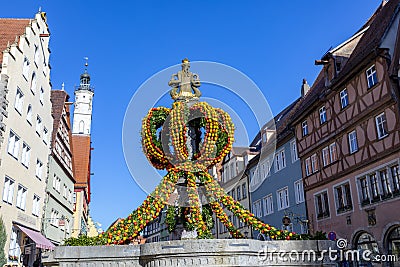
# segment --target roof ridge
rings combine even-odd
[[[0,20],[34,20],[31,18],[0,18]]]

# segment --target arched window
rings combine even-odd
[[[398,265],[400,262],[400,226],[399,226],[392,230],[388,236],[388,255],[395,255],[397,260],[396,262],[392,262],[391,264],[393,264],[390,266],[400,266]]]
[[[84,132],[84,122],[82,119],[79,123],[79,133],[83,134]]]
[[[356,245],[357,249],[363,251],[367,250],[371,252],[373,253],[371,254],[379,254],[379,250],[378,245],[376,241],[372,235],[368,233],[364,232],[365,233],[360,234],[358,238],[357,239]]]

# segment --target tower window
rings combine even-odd
[[[84,133],[84,121],[83,120],[79,122],[79,133],[82,134]]]

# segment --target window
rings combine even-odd
[[[70,221],[67,219],[65,222],[66,233],[69,234],[70,232]]]
[[[40,206],[39,202],[40,204],[40,197],[36,195],[34,195],[33,200],[32,214],[37,217],[39,217]]]
[[[377,132],[379,140],[387,136],[388,135],[387,124],[385,113],[383,113],[379,115],[375,118]]]
[[[277,196],[278,210],[281,210],[289,207],[289,195],[288,186],[277,191]]]
[[[337,159],[337,150],[336,143],[333,143],[328,146],[322,149],[322,153],[323,165],[324,167],[336,161]]]
[[[379,193],[378,182],[377,176],[376,173],[372,173],[374,174],[370,174],[369,179],[370,177],[370,183],[372,196],[373,200],[378,200],[380,195]]]
[[[30,89],[33,94],[37,93],[36,92],[37,86],[37,77],[35,72],[32,73],[31,82]]]
[[[329,148],[330,152],[330,159],[331,163],[336,161],[338,159],[337,152],[337,147],[335,142],[331,144],[330,144]]]
[[[241,228],[245,226],[245,222],[244,224],[239,218],[238,222],[239,220],[239,228]]]
[[[302,124],[302,135],[303,137],[307,135],[308,135],[308,126],[307,121],[303,121]]]
[[[42,125],[42,121],[39,115],[37,116],[36,125],[36,133],[40,136]]]
[[[330,164],[331,162],[330,163],[329,149],[330,148],[326,147],[322,149],[322,153],[323,165],[324,167]]]
[[[392,190],[390,182],[387,171],[386,169],[379,171],[380,180],[381,184],[382,193],[382,197],[387,197],[391,196],[392,192]]]
[[[372,65],[368,70],[367,68],[366,75],[368,84],[368,88],[370,88],[374,86],[378,81],[376,71],[375,65]]]
[[[44,127],[43,130],[43,139],[44,143],[48,144],[49,137],[49,133],[46,127]]]
[[[34,62],[37,66],[38,65],[39,59],[39,48],[36,44],[35,46],[34,53]]]
[[[30,64],[27,58],[25,56],[23,64],[23,71],[22,73],[25,78],[28,79],[29,67]]]
[[[316,209],[317,219],[321,219],[326,218],[330,216],[329,206],[328,197],[327,191],[325,191],[316,195],[315,196],[315,203]]]
[[[79,133],[82,134],[84,133],[84,122],[82,119],[79,123]]]
[[[361,198],[362,204],[365,204],[368,203],[368,205],[370,200],[369,195],[369,189],[368,182],[366,177],[363,177],[359,179],[360,188],[361,194]]]
[[[4,202],[10,204],[11,206],[13,202],[14,186],[14,180],[8,177],[5,177],[5,179],[3,191],[3,200]]]
[[[64,199],[67,199],[67,195],[68,189],[66,185],[64,183],[63,188],[63,195]]]
[[[311,162],[311,158],[309,157],[307,158],[306,158],[304,162],[305,162],[305,168],[306,176],[308,176],[312,174]]]
[[[323,107],[322,107],[319,109],[320,123],[321,124],[325,123],[327,120],[326,109],[324,105]]]
[[[334,188],[336,201],[337,214],[342,213],[353,209],[351,196],[350,185],[348,182]]]
[[[73,191],[69,190],[68,195],[68,199],[69,203],[72,203],[72,192]]]
[[[22,153],[21,162],[25,167],[29,167],[30,157],[30,150],[31,150],[29,146],[24,142],[23,145]]]
[[[15,101],[15,107],[16,111],[20,114],[22,114],[23,104],[24,96],[22,92],[18,87],[17,89]]]
[[[20,140],[20,139],[14,132],[10,131],[10,134],[8,144],[8,153],[14,157],[14,158],[18,159],[19,154]]]
[[[26,118],[28,122],[28,123],[32,125],[32,107],[29,103],[27,110],[27,113]]]
[[[260,181],[264,179],[270,175],[270,164],[269,160],[264,161],[261,165],[261,179]]]
[[[392,177],[393,188],[395,193],[396,192],[399,193],[400,191],[400,175],[399,166],[397,165],[390,167],[391,171]]]
[[[41,181],[43,170],[42,170],[43,168],[43,163],[38,159],[37,158],[36,167],[36,177],[40,179]]]
[[[53,180],[53,189],[57,188],[56,187],[56,182],[57,178],[55,177],[57,177],[55,173],[54,175]]]
[[[43,106],[44,100],[44,90],[41,86],[39,98],[40,100],[40,102]]]
[[[24,211],[26,206],[26,202],[27,190],[25,187],[20,184],[18,185],[17,198],[16,206],[22,210]]]
[[[273,205],[273,198],[272,194],[269,194],[269,195],[263,198],[264,206],[263,204],[264,211],[263,209],[264,213],[264,216],[271,214],[274,212]]]
[[[349,102],[347,89],[346,88],[344,89],[340,92],[340,96],[341,106],[342,109],[348,106]]]
[[[255,215],[255,216],[259,218],[262,217],[262,211],[261,204],[262,206],[261,200],[258,200],[254,202],[253,205],[253,212]]]
[[[237,200],[241,200],[242,195],[241,194],[241,189],[240,184],[236,189],[237,196]]]
[[[247,187],[245,182],[243,185],[242,183],[242,199],[243,199],[247,198]]]
[[[294,183],[295,191],[296,204],[303,203],[304,201],[304,191],[302,178]]]
[[[349,144],[350,152],[351,154],[357,152],[358,150],[358,146],[356,132],[355,130],[351,132],[348,135]]]
[[[231,166],[230,170],[231,168],[231,179],[233,179],[235,177],[236,173],[236,169],[234,163],[232,163]]]
[[[297,150],[297,146],[296,141],[292,141],[291,144],[291,149],[292,163],[298,160],[299,159]]]
[[[311,157],[311,165],[312,173],[314,173],[318,171],[319,169],[318,158],[316,154],[313,154]]]
[[[266,132],[263,132],[262,135],[262,142],[265,143],[267,142],[267,136]]]
[[[50,218],[50,221],[53,226],[58,227],[59,225],[59,212],[53,209],[52,210]]]
[[[56,177],[55,189],[59,194],[61,191],[61,179],[58,177]]]
[[[278,152],[277,153],[275,156],[275,172],[276,172],[286,167],[285,156],[285,152],[286,151],[282,150]]]

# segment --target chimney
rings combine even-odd
[[[303,97],[309,92],[310,88],[310,87],[307,82],[306,79],[303,79],[303,83],[301,87],[301,96]]]

